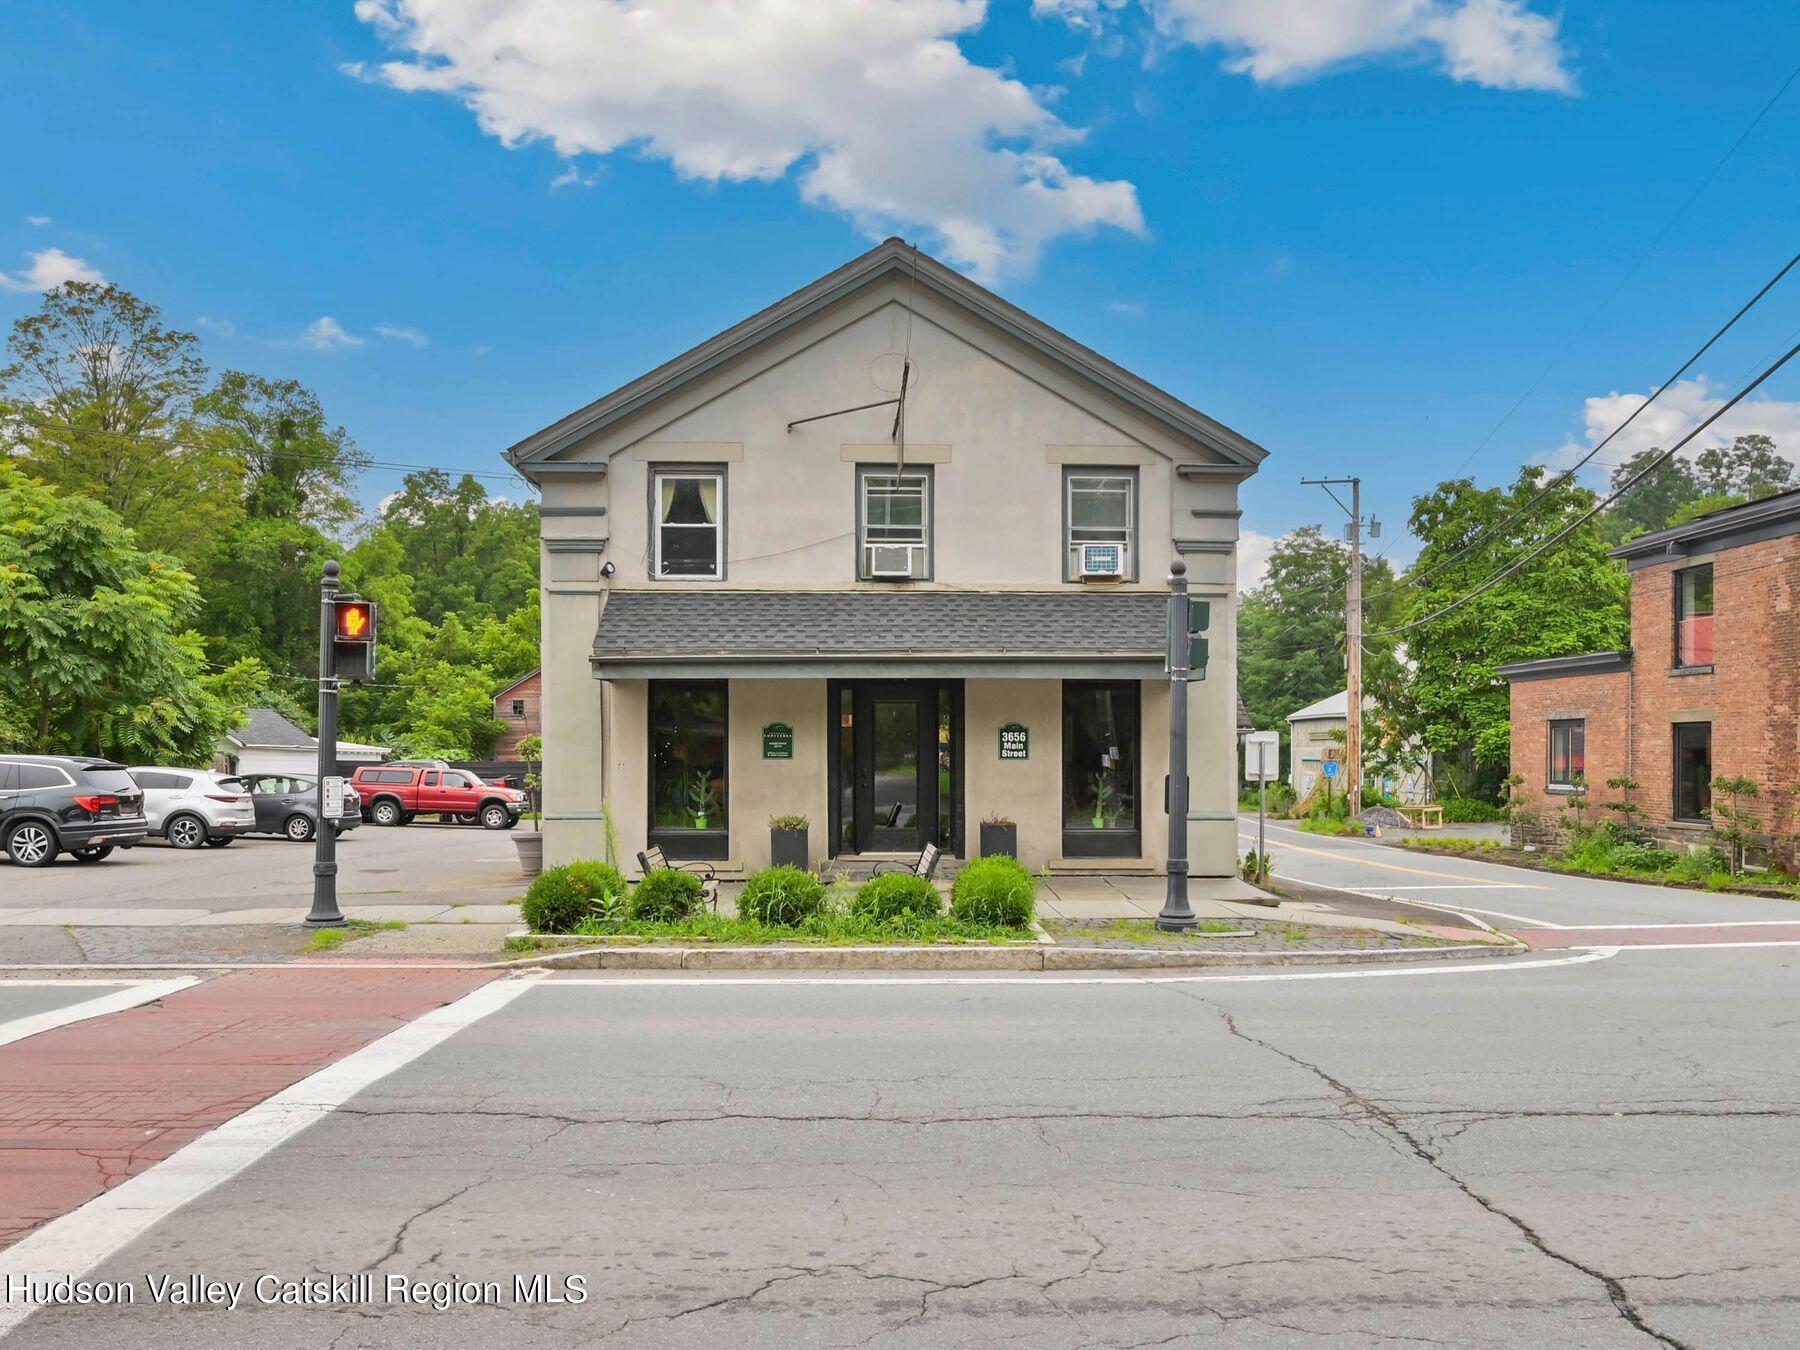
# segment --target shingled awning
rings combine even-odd
[[[592,651],[595,673],[604,678],[758,677],[919,678],[938,677],[1153,678],[1163,673],[1166,596],[1156,592],[975,592],[921,591],[765,592],[670,589],[614,591],[604,608]]]

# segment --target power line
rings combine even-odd
[[[1781,357],[1695,427],[1670,449],[1661,453],[1617,489],[1524,556],[1489,578],[1467,594],[1429,614],[1390,629],[1367,633],[1372,637],[1392,636],[1424,625],[1455,611],[1517,572],[1624,495],[1745,398],[1800,352],[1800,344],[1795,344]]]
[[[1458,551],[1418,572],[1407,574],[1388,588],[1369,597],[1373,600],[1419,583],[1425,578],[1465,557],[1480,544],[1523,518],[1573,477],[1603,449],[1633,424],[1641,414],[1690,369],[1763,298],[1800,263],[1800,252],[1797,252],[1636,409],[1563,473],[1554,478],[1527,502],[1496,523],[1481,530]]]

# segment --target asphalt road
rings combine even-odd
[[[91,865],[78,864],[65,855],[49,868],[27,869],[0,860],[0,909],[76,906],[226,910],[307,904],[311,897],[314,847],[278,837],[243,836],[224,848],[181,851],[155,839]],[[385,828],[363,825],[338,840],[340,898],[345,903],[495,903],[515,899],[524,887],[511,833],[417,821],[408,826]]]
[[[1276,878],[1464,910],[1500,927],[1635,925],[1706,923],[1800,923],[1800,902],[1569,876],[1456,857],[1405,851],[1375,842],[1316,835],[1269,821],[1265,829]],[[1256,817],[1240,818],[1240,836],[1248,845],[1255,840]]]
[[[474,994],[518,994],[269,1149],[222,1148],[227,1178],[102,1260],[97,1275],[141,1283],[148,1274],[244,1281],[366,1271],[379,1277],[373,1300],[313,1309],[249,1304],[229,1313],[161,1306],[45,1308],[13,1330],[7,1349],[182,1347],[659,1346],[1356,1346],[1413,1343],[1471,1347],[1792,1346],[1800,1314],[1791,1274],[1800,1258],[1800,1020],[1794,1017],[1796,946],[1527,957],[1483,966],[1131,979],[980,978],[768,980],[563,976]],[[502,1282],[503,1302],[438,1310],[386,1297],[385,1277]],[[515,1303],[514,1276],[582,1277],[585,1304]],[[124,1218],[157,1199],[179,1157],[115,1191]]]

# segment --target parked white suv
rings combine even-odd
[[[196,849],[203,845],[221,847],[255,828],[255,805],[243,782],[238,777],[202,770],[148,766],[131,768],[128,773],[144,793],[144,811],[151,834],[165,837],[175,848]]]

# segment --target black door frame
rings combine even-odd
[[[865,852],[873,815],[872,779],[866,776],[872,759],[872,703],[877,699],[910,699],[919,706],[919,816],[924,823],[921,839],[935,842],[947,853],[961,857],[964,828],[963,681],[941,679],[828,680],[827,697],[827,724],[831,731],[828,784],[831,817],[828,832],[830,856],[856,855]],[[940,704],[945,693],[949,695],[951,795],[947,836],[938,826],[942,805],[938,788]],[[853,775],[851,846],[844,845],[843,787],[846,767],[842,750],[842,706],[846,692],[850,696],[853,735],[850,771]]]

